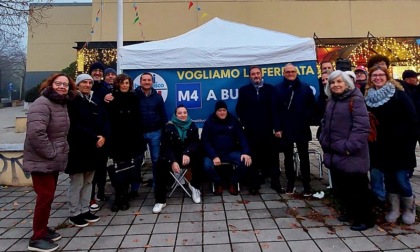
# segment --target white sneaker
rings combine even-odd
[[[194,188],[190,183],[188,184],[190,189],[192,193],[192,198],[194,202],[195,203],[197,204],[201,202],[201,196],[200,198],[201,194],[199,189]]]
[[[161,212],[164,207],[166,207],[166,203],[156,203],[153,208],[152,212],[156,214]]]
[[[90,211],[94,212],[99,210],[99,206],[96,201],[97,200],[91,200],[90,203]]]

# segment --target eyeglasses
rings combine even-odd
[[[297,73],[297,71],[285,71],[286,74],[292,74]]]
[[[383,73],[384,74],[375,74],[371,75],[371,78],[381,77],[385,77],[387,75]]]
[[[69,86],[69,83],[65,82],[55,81],[53,83],[57,86],[59,87],[62,86],[66,88],[70,87]]]

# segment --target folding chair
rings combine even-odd
[[[316,156],[318,162],[319,178],[322,179],[323,177],[323,156],[321,152],[317,149],[309,148],[308,151],[309,154],[312,154]],[[298,176],[300,172],[300,163],[299,154],[296,148],[294,150],[293,156],[294,164],[296,172],[296,176]],[[329,184],[329,188],[332,188],[332,183],[330,171],[331,170],[327,169]]]
[[[233,171],[238,167],[234,164],[230,164],[232,163],[223,162],[225,163],[221,163],[221,165],[217,166],[215,166],[215,168],[219,174],[221,174],[226,175],[226,172],[220,170],[222,166],[223,167],[230,166],[231,167],[231,171],[228,175],[232,175],[230,174],[234,172]],[[213,181],[212,183],[212,191],[214,194],[215,190],[215,186]],[[237,185],[237,189],[239,193],[240,191],[240,184],[238,181]],[[223,174],[224,172],[225,174]]]
[[[174,178],[174,182],[171,187],[171,191],[168,197],[171,197],[177,187],[181,187],[188,196],[191,197],[191,195],[181,182],[184,181],[188,184],[191,182],[186,178],[185,174],[186,175],[189,169],[190,168],[181,168],[180,171],[181,172],[177,174],[172,171],[170,171],[171,176]]]

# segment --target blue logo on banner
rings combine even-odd
[[[175,92],[176,96],[176,106],[183,104],[186,108],[191,109],[195,109],[202,108],[201,84],[200,82],[199,82],[194,82],[190,83],[177,83]]]

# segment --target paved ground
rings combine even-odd
[[[208,184],[203,186],[203,203],[196,204],[178,189],[168,201],[168,206],[159,214],[153,214],[154,197],[153,192],[149,187],[142,187],[140,197],[131,203],[130,210],[113,213],[109,210],[113,197],[102,203],[98,215],[102,218],[99,222],[84,228],[71,227],[67,224],[68,210],[66,203],[66,191],[69,179],[64,174],[60,176],[49,225],[56,228],[63,237],[58,243],[63,251],[246,251],[387,251],[420,251],[420,226],[418,222],[413,226],[398,225],[384,225],[380,218],[376,227],[363,232],[354,232],[349,229],[348,223],[341,223],[336,220],[336,212],[330,205],[330,198],[326,197],[322,200],[312,198],[308,199],[298,196],[279,195],[269,188],[268,182],[263,187],[259,196],[251,196],[244,187],[239,196],[231,196],[227,191],[221,196],[214,196],[210,193]],[[31,231],[35,194],[30,187],[16,188],[9,187],[0,189],[0,251],[25,251]],[[22,112],[21,108],[0,109],[0,143],[15,139],[9,128],[14,125],[5,119]],[[325,172],[322,180],[317,178],[318,171],[315,158],[311,156],[313,189],[326,191],[327,181]],[[412,180],[413,189],[420,198],[420,172],[416,171]],[[146,179],[151,176],[150,169],[145,169],[143,173]],[[112,188],[107,184],[107,191],[111,196]],[[284,173],[281,180],[284,186]],[[15,136],[22,141],[21,136]]]

